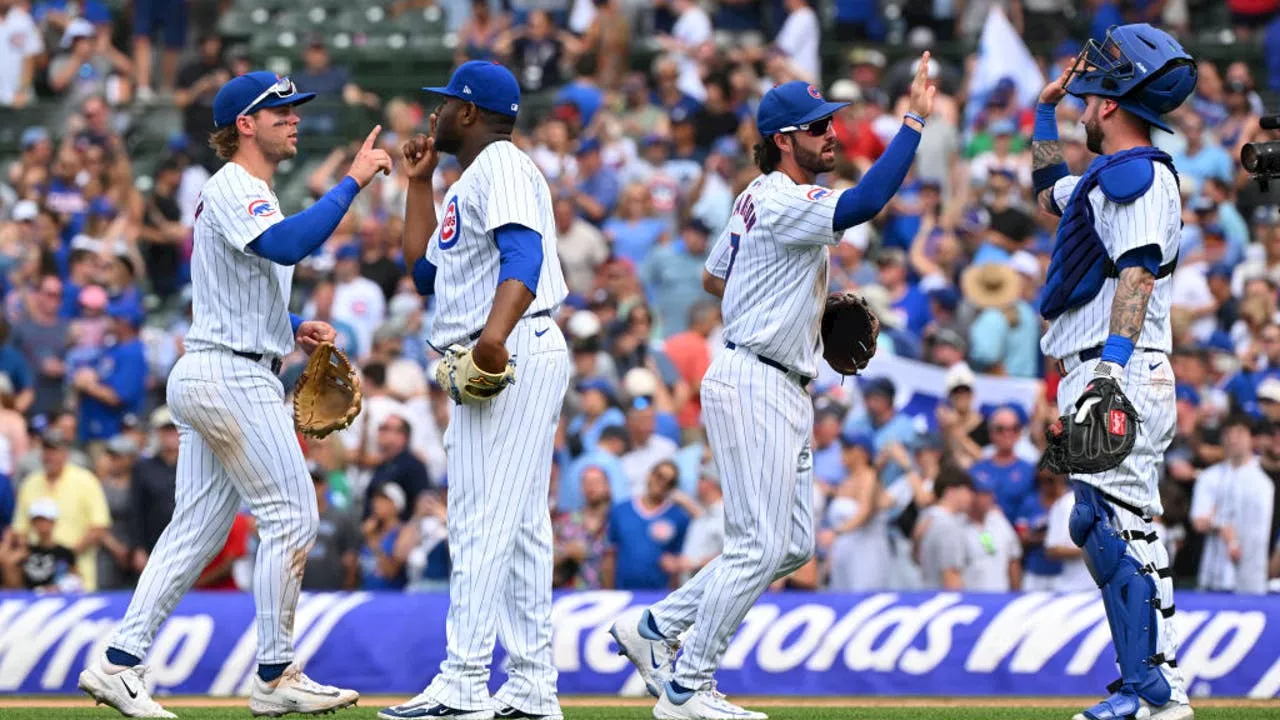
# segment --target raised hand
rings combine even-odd
[[[930,59],[930,53],[926,50],[922,55],[916,72],[910,88],[909,110],[927,119],[933,110],[934,99],[937,91],[937,86],[928,80],[928,70]]]
[[[1075,63],[1073,63],[1057,78],[1045,86],[1039,97],[1039,102],[1050,105],[1055,105],[1065,97],[1066,93],[1066,85],[1070,81]]]
[[[426,181],[431,179],[439,161],[439,154],[435,147],[435,139],[437,116],[433,113],[429,118],[430,135],[418,134],[403,144],[402,149],[408,176],[411,180],[421,180]]]
[[[390,155],[384,150],[376,147],[376,141],[382,129],[381,125],[377,125],[366,138],[352,162],[347,175],[353,178],[361,188],[366,187],[376,174],[381,173],[389,175],[392,168],[392,161]]]

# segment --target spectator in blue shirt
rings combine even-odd
[[[610,512],[607,535],[609,549],[606,555],[603,574],[605,586],[623,590],[662,589],[671,587],[691,516],[686,510],[672,501],[672,495],[678,481],[678,470],[673,462],[663,461],[651,469],[644,494],[616,503]]]
[[[1179,175],[1193,177],[1198,185],[1203,185],[1208,178],[1215,177],[1229,183],[1233,182],[1235,171],[1235,163],[1227,152],[1216,142],[1210,142],[1205,136],[1205,121],[1197,114],[1186,114],[1181,119],[1180,126],[1186,138],[1186,149],[1173,157]]]
[[[11,383],[14,396],[14,409],[25,414],[35,399],[34,377],[31,367],[23,353],[11,341],[12,327],[5,318],[0,317],[0,374],[7,375]]]
[[[599,440],[603,430],[608,427],[623,427],[625,423],[625,416],[616,406],[616,395],[612,384],[604,378],[597,377],[580,382],[576,388],[579,395],[579,405],[581,412],[570,420],[566,428],[566,432],[571,456],[576,457],[593,449]]]
[[[141,414],[146,391],[147,366],[144,347],[137,335],[145,317],[142,308],[136,302],[120,301],[109,304],[107,311],[115,341],[104,350],[98,360],[90,367],[82,367],[72,376],[72,385],[80,393],[80,438],[82,442],[106,440],[122,432],[125,416]]]
[[[612,214],[617,204],[620,188],[615,173],[604,168],[599,140],[593,137],[583,140],[577,152],[578,182],[573,196],[579,213],[590,222],[599,226]]]
[[[814,477],[817,481],[827,484],[833,492],[847,477],[848,471],[844,463],[842,447],[840,442],[841,416],[838,410],[829,407],[820,410],[816,413],[813,431],[813,439],[811,445]]]
[[[886,486],[903,476],[910,468],[901,464],[897,457],[902,454],[894,451],[895,444],[907,449],[915,444],[917,433],[911,417],[898,413],[895,407],[896,386],[889,378],[879,377],[869,381],[862,390],[867,413],[860,416],[850,412],[842,429],[843,434],[854,435],[868,433],[873,437],[874,461],[879,468],[882,483]]]
[[[613,258],[626,258],[638,266],[644,266],[655,247],[667,245],[668,234],[666,221],[654,215],[650,191],[643,183],[632,183],[623,192],[617,213],[603,222],[602,231],[611,244]],[[695,287],[701,289],[700,275]]]
[[[1274,92],[1280,93],[1280,14],[1266,27],[1262,43],[1264,51],[1263,56],[1266,60],[1268,86]]]
[[[405,566],[409,548],[397,548],[397,541],[403,528],[400,518],[408,505],[403,490],[393,482],[371,487],[370,514],[362,525],[363,543],[359,557],[362,589],[377,591],[398,591],[405,587],[407,581]]]
[[[1036,478],[1036,492],[1025,497],[1015,517],[1012,522],[1024,547],[1022,589],[1029,592],[1053,590],[1053,580],[1062,573],[1062,562],[1048,558],[1044,544],[1049,510],[1066,491],[1065,478],[1041,471]]]
[[[1033,464],[1019,458],[1014,451],[1023,429],[1021,419],[1017,411],[1009,407],[1002,407],[991,414],[988,422],[989,432],[995,452],[989,457],[974,464],[970,469],[970,474],[976,481],[990,484],[994,489],[997,501],[1010,522],[1018,517],[1026,499],[1035,495],[1036,468]]]
[[[701,284],[703,268],[707,259],[710,231],[699,219],[693,219],[686,223],[681,233],[681,241],[660,245],[652,249],[640,267],[640,276],[651,304],[657,314],[663,339],[688,329],[691,308],[699,301],[709,299]],[[615,254],[618,243],[615,239]]]
[[[877,255],[878,276],[879,284],[887,290],[894,310],[905,319],[905,328],[918,338],[931,320],[929,297],[916,285],[909,282],[906,253],[901,248],[885,248]]]

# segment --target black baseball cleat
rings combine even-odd
[[[546,715],[541,715],[529,713],[511,706],[504,706],[496,711],[494,715],[495,719],[499,718],[508,719],[547,720],[563,720],[563,715],[559,713]]]

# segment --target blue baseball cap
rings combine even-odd
[[[137,300],[129,298],[120,298],[109,303],[107,309],[108,317],[127,321],[135,328],[139,327],[144,323],[145,314],[141,305]]]
[[[802,81],[792,81],[775,87],[768,91],[760,103],[757,113],[757,124],[760,134],[766,137],[803,126],[829,116],[850,103],[844,102],[827,102],[817,87]]]
[[[358,260],[361,254],[360,247],[354,243],[350,243],[337,249],[335,256],[335,261],[352,260]]]
[[[1191,385],[1182,383],[1178,383],[1175,387],[1176,401],[1187,401],[1194,406],[1199,406],[1201,401],[1198,391]]]
[[[1228,332],[1221,330],[1215,330],[1204,343],[1205,349],[1233,355],[1236,352],[1235,345]]]
[[[515,76],[504,66],[496,62],[475,60],[464,63],[454,71],[447,85],[442,87],[423,87],[424,91],[473,103],[486,110],[511,117],[517,117],[520,101],[520,88]]]
[[[1216,263],[1210,267],[1206,275],[1207,278],[1212,278],[1217,277],[1229,279],[1232,277],[1233,271],[1231,267],[1225,263]]]
[[[41,142],[50,140],[50,134],[46,128],[38,126],[33,126],[25,129],[21,136],[20,143],[21,147],[24,151]]]
[[[591,136],[582,140],[577,150],[577,155],[579,156],[600,150],[601,144],[598,138]]]
[[[856,447],[861,448],[869,454],[874,454],[874,444],[872,436],[868,433],[862,432],[846,432],[841,434],[840,441],[845,448],[851,448]]]
[[[269,71],[255,71],[233,78],[222,86],[214,98],[213,109],[215,129],[233,125],[238,117],[263,109],[304,104],[315,98],[316,93],[299,93],[291,80]]]

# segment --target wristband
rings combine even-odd
[[[1135,348],[1134,342],[1127,337],[1112,333],[1107,339],[1103,347],[1101,358],[1101,362],[1111,362],[1123,367],[1127,364]]]
[[[1032,139],[1036,141],[1055,141],[1059,139],[1056,115],[1056,105],[1044,103],[1038,103],[1035,110],[1035,118]]]
[[[1057,181],[1070,174],[1069,168],[1064,161],[1050,166],[1033,170],[1032,176],[1034,193],[1037,195],[1043,191],[1054,187]]]
[[[290,323],[293,333],[296,335],[300,326],[304,321],[301,317],[293,313],[289,313]]]
[[[924,117],[912,111],[909,111],[905,113],[904,119],[912,119],[920,123],[923,129],[927,125],[926,121]]]

